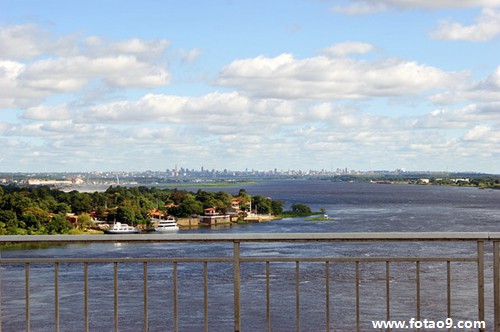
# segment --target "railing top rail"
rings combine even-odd
[[[500,232],[377,232],[366,233],[360,232],[356,233],[245,233],[177,234],[141,234],[119,235],[8,235],[0,236],[0,244],[25,243],[81,243],[150,242],[278,242],[309,242],[313,241],[320,242],[365,242],[369,241],[386,242],[401,242],[432,241],[437,242],[460,241],[500,241]]]

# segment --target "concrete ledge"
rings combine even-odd
[[[369,241],[384,242],[401,242],[432,241],[436,242],[461,241],[500,241],[500,232],[419,232],[415,233],[397,232],[377,233],[254,233],[222,234],[218,233],[208,234],[138,234],[116,235],[8,235],[0,236],[0,244],[19,243],[81,243],[108,242],[112,243],[117,242],[274,242],[278,241],[285,242],[308,242],[312,241],[323,242],[365,242]]]

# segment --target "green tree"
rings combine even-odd
[[[29,234],[35,234],[39,231],[42,226],[40,222],[34,214],[30,212],[27,212],[22,214],[21,219],[27,230],[28,230]]]
[[[186,199],[187,195],[188,195],[186,191],[180,191],[176,189],[174,189],[170,195],[170,197],[169,197],[173,202],[174,204],[178,205]]]
[[[117,221],[130,224],[133,224],[135,220],[135,214],[134,210],[131,206],[127,206],[121,205],[123,206],[118,207],[117,211],[116,216]]]
[[[138,204],[139,210],[137,214],[136,213],[136,218],[139,223],[144,223],[148,224],[150,220],[149,216],[151,211],[155,208],[156,204],[145,196],[140,196],[138,199]]]
[[[13,211],[9,210],[0,210],[0,219],[1,235],[12,234],[16,234],[18,228],[24,228],[24,225],[20,225],[17,218],[16,214]]]
[[[180,203],[178,207],[174,207],[169,210],[170,213],[176,216],[181,217],[188,217],[192,215],[198,215],[203,213],[203,206],[201,202],[197,201],[193,195],[189,194],[188,194],[184,200],[184,201]]]
[[[252,204],[254,209],[260,214],[268,214],[272,213],[272,208],[271,199],[266,197],[260,196],[254,196],[252,200]]]
[[[252,197],[247,193],[246,193],[245,189],[240,189],[238,193],[239,204],[241,209],[244,211],[248,211],[250,210],[250,206],[252,199]]]
[[[58,203],[53,211],[53,212],[57,214],[61,214],[66,215],[66,214],[71,212],[71,208],[67,203],[61,202],[63,203]]]
[[[215,197],[214,193],[201,190],[200,188],[196,193],[195,197],[197,201],[201,202],[202,203],[204,208],[213,207]]]
[[[15,192],[8,195],[2,201],[2,209],[7,210],[11,210],[15,212],[18,218],[20,217],[27,208],[32,207],[36,205],[31,199],[21,192]]]
[[[78,214],[85,213],[89,213],[92,211],[93,205],[92,199],[89,194],[85,193],[71,192],[72,196],[71,197],[71,208],[73,213]]]
[[[303,204],[293,204],[291,207],[293,213],[300,215],[310,215],[312,212],[310,208],[307,205]]]
[[[228,193],[223,191],[220,191],[215,194],[215,198],[221,201],[226,207],[230,207],[231,205],[231,201],[233,197],[233,196]]]
[[[85,229],[89,228],[93,226],[92,220],[90,216],[90,215],[84,213],[78,216],[78,227],[82,228],[80,229]]]
[[[55,214],[47,224],[45,227],[46,232],[49,234],[64,234],[68,232],[68,231],[72,229],[72,227],[64,214]]]
[[[272,210],[272,214],[276,216],[277,215],[281,215],[283,212],[283,208],[284,202],[281,200],[272,200],[271,205]]]

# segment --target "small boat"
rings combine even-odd
[[[119,222],[115,222],[109,229],[103,231],[107,234],[128,234],[139,233],[139,231],[137,228],[130,226],[127,224],[123,224]]]
[[[157,218],[153,218],[150,220],[154,223],[156,223],[156,227],[154,228],[156,232],[169,232],[178,231],[179,229],[175,218],[171,216],[169,216],[165,219]]]

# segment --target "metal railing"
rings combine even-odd
[[[142,264],[142,330],[150,331],[150,291],[148,269],[153,263],[171,264],[173,308],[171,315],[172,326],[164,329],[180,331],[179,294],[179,264],[202,263],[203,330],[209,331],[210,299],[221,295],[210,293],[208,265],[226,264],[231,266],[231,271],[234,331],[242,331],[242,316],[248,320],[259,319],[264,317],[249,317],[244,304],[242,307],[242,283],[246,282],[241,267],[250,264],[264,264],[265,296],[265,328],[271,332],[273,325],[272,302],[283,295],[271,293],[272,283],[271,265],[287,264],[292,266],[290,274],[294,276],[294,327],[299,332],[308,322],[303,310],[304,284],[309,264],[319,265],[318,274],[322,277],[309,277],[315,281],[320,280],[325,284],[318,286],[324,294],[316,300],[324,304],[322,328],[330,332],[336,322],[332,317],[332,306],[338,293],[332,290],[335,285],[333,265],[354,264],[353,273],[346,280],[352,280],[354,292],[351,296],[355,304],[351,311],[354,318],[350,323],[352,330],[362,331],[368,328],[367,322],[363,321],[361,288],[370,284],[370,280],[364,280],[361,269],[371,264],[382,264],[381,275],[371,278],[384,286],[383,309],[379,309],[378,319],[389,321],[400,316],[392,314],[398,302],[397,294],[392,293],[392,283],[398,274],[398,266],[403,265],[404,272],[410,275],[408,285],[414,284],[408,291],[415,310],[406,317],[413,317],[417,321],[423,320],[422,311],[426,305],[422,300],[422,277],[424,264],[444,264],[446,268],[445,287],[435,287],[446,295],[446,319],[453,316],[452,286],[456,285],[467,290],[477,288],[476,315],[467,319],[479,322],[489,322],[488,328],[480,327],[476,330],[500,331],[500,233],[475,232],[461,233],[433,232],[429,233],[254,233],[228,234],[165,234],[70,236],[0,236],[0,245],[16,244],[147,243],[190,243],[194,245],[227,243],[232,248],[231,252],[222,257],[207,256],[201,257],[111,257],[0,258],[0,266],[3,272],[13,266],[24,265],[24,299],[15,299],[19,305],[19,300],[24,300],[24,321],[26,332],[31,330],[32,290],[34,286],[31,279],[31,266],[53,265],[53,319],[53,325],[56,331],[60,330],[61,265],[83,265],[83,326],[77,329],[91,330],[89,314],[89,265],[112,264],[113,304],[113,327],[116,332],[119,328],[119,266],[126,264]],[[361,255],[348,256],[333,253],[311,255],[305,250],[299,255],[269,255],[259,252],[259,244],[268,244],[294,243],[299,246],[305,244],[319,249],[327,243],[368,244],[362,248],[354,247]],[[403,244],[412,243],[431,248],[434,244],[467,244],[456,253],[453,247],[445,249],[446,254],[440,254],[441,247],[430,249],[431,255],[398,255],[397,249],[385,255],[371,256],[371,246],[382,244],[379,249],[397,243]],[[8,310],[10,291],[2,287],[0,295],[0,331],[6,322],[2,316],[3,311]],[[474,275],[473,285],[460,285],[461,280],[453,281],[452,265],[459,266],[456,270],[468,276]],[[242,244],[251,244],[251,248],[242,248]],[[253,292],[245,289],[245,294]],[[485,291],[489,300],[485,301]],[[119,329],[128,330],[123,325]],[[284,284],[283,289],[290,289]]]

